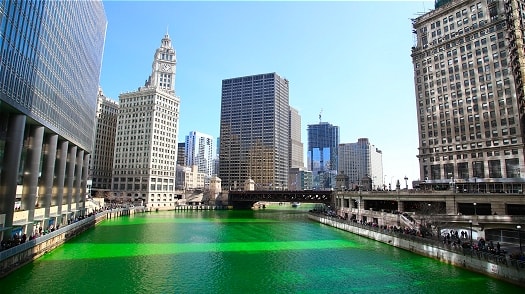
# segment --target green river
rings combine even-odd
[[[222,293],[477,293],[523,293],[523,288],[449,265],[308,220],[305,213],[308,208],[304,205],[296,209],[270,209],[255,211],[176,211],[154,212],[107,220],[60,247],[0,280],[0,293]]]

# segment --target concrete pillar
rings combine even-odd
[[[5,214],[5,222],[4,227],[12,227],[14,214],[14,207],[16,199],[17,181],[20,162],[23,146],[23,141],[26,119],[26,115],[11,115],[8,119],[4,153],[3,156],[3,170],[8,172],[3,172],[0,178],[0,214]],[[5,239],[11,238],[11,230],[9,229],[4,232]]]
[[[84,159],[84,150],[79,150],[77,149],[76,161],[75,177],[74,184],[75,182],[74,195],[74,210],[76,210],[75,214],[78,216],[80,208],[79,204],[81,201],[81,193],[82,179],[82,175]],[[85,195],[83,195],[84,197],[85,199]]]
[[[451,215],[457,215],[456,202],[455,195],[454,193],[454,197],[448,197],[447,196],[445,206],[446,204],[446,214]]]
[[[497,213],[495,214],[499,215],[506,215],[506,206],[504,202],[491,202],[491,210],[492,208],[491,214]]]
[[[83,210],[84,215],[86,206],[85,201],[86,203],[86,196],[88,193],[87,189],[87,185],[89,173],[89,166],[90,154],[86,153],[84,153],[84,160],[82,174],[82,182],[81,195],[82,195],[80,203]]]
[[[59,143],[59,150],[57,154],[58,158],[58,163],[56,167],[56,180],[55,187],[56,195],[53,195],[52,200],[53,204],[57,205],[57,224],[63,223],[62,220],[62,213],[64,192],[65,178],[67,160],[67,156],[69,147],[69,141],[63,141]]]
[[[71,212],[72,210],[73,193],[76,162],[77,152],[77,146],[70,146],[69,149],[68,154],[69,152],[66,174],[66,202],[67,212]]]
[[[404,212],[404,203],[405,202],[401,201],[398,200],[397,202],[398,206],[397,210],[400,212]]]
[[[41,180],[40,184],[39,195],[38,201],[39,207],[44,207],[45,209],[44,215],[47,220],[50,215],[51,199],[52,195],[53,183],[55,172],[55,164],[57,156],[57,149],[58,135],[49,135],[46,139],[42,172]]]
[[[21,208],[28,211],[28,220],[29,224],[25,227],[25,232],[28,236],[32,234],[33,230],[35,212],[38,189],[38,181],[40,174],[40,159],[41,159],[44,130],[44,126],[31,126],[29,132],[26,149],[26,156],[24,165],[23,182],[22,199]]]

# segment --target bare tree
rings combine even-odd
[[[441,228],[448,226],[448,223],[443,221],[440,215],[444,214],[445,208],[444,204],[440,202],[421,202],[417,207],[417,214],[419,215],[420,227],[420,231],[423,236],[428,237],[439,237]]]

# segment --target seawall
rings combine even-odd
[[[434,239],[426,242],[425,238],[411,237],[410,235],[398,234],[392,234],[379,230],[374,230],[369,227],[343,221],[338,219],[316,214],[308,214],[309,219],[352,233],[406,250],[450,264],[483,274],[494,278],[503,280],[525,288],[525,270],[524,263],[509,259],[508,257],[485,254],[468,249],[458,248],[454,250],[438,246]]]
[[[44,254],[52,250],[85,231],[95,226],[101,222],[107,219],[128,215],[144,211],[143,207],[136,207],[134,208],[122,208],[106,210],[91,216],[62,227],[54,231],[0,252],[0,278],[1,278],[18,269],[24,265],[38,258]]]

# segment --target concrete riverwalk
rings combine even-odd
[[[380,228],[341,219],[340,218],[317,213],[309,213],[308,218],[315,221],[355,234],[403,249],[447,263],[515,284],[525,288],[525,261],[513,259],[506,255],[497,255],[458,246],[454,247],[445,244],[438,240],[409,235]]]

